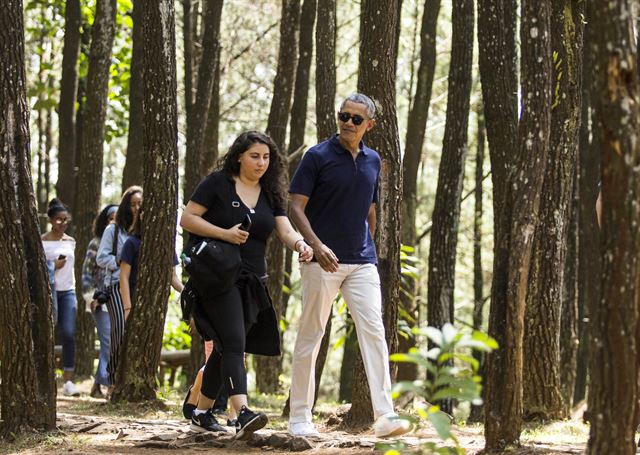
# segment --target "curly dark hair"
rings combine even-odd
[[[52,220],[58,213],[65,212],[69,212],[69,208],[57,198],[55,198],[50,201],[48,205],[47,216]]]
[[[115,204],[109,204],[102,209],[102,211],[95,217],[93,224],[93,232],[95,237],[101,238],[106,228],[109,223],[109,216],[112,211],[117,209],[118,206]]]
[[[125,190],[116,213],[116,224],[127,233],[134,221],[134,215],[131,210],[130,203],[131,199],[134,194],[141,194],[142,196],[143,190],[141,186],[131,186]]]
[[[274,141],[266,134],[255,130],[251,130],[242,133],[235,140],[231,146],[227,154],[220,159],[217,164],[217,170],[221,171],[227,174],[229,178],[239,175],[240,169],[240,165],[238,161],[240,155],[245,152],[254,144],[259,143],[266,145],[269,149],[269,165],[265,173],[260,179],[260,185],[266,196],[269,203],[272,207],[285,207],[286,200],[284,193],[285,186],[283,181],[284,167],[278,148]]]

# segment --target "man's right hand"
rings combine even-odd
[[[323,244],[321,244],[313,248],[315,258],[322,269],[328,272],[333,273],[338,270],[338,259],[337,257],[330,248]]]

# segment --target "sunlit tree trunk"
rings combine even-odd
[[[358,78],[358,91],[371,97],[378,106],[377,125],[364,137],[368,145],[379,152],[382,162],[378,191],[376,244],[382,296],[383,318],[389,352],[397,352],[397,323],[400,300],[400,203],[402,196],[402,182],[399,135],[397,124],[395,90],[399,9],[398,1],[380,2],[364,0],[361,7],[359,69]],[[352,405],[346,417],[346,423],[353,426],[371,423],[373,416],[369,387],[360,352],[356,362]],[[390,368],[392,383],[395,379],[396,365],[392,363]]]
[[[23,5],[21,0],[8,0],[0,4],[0,28],[5,39],[0,47],[0,59],[3,63],[3,71],[0,77],[0,145],[4,157],[0,169],[0,245],[7,254],[0,255],[0,325],[5,331],[5,336],[0,337],[0,435],[9,437],[32,428],[50,430],[55,428],[56,416],[51,297],[42,245],[40,240],[34,192],[31,180],[29,110],[26,94]]]
[[[615,3],[593,3],[594,18],[591,48],[593,75],[591,102],[594,110],[592,129],[593,146],[602,151],[601,171],[602,185],[602,256],[602,296],[596,311],[590,311],[591,335],[589,403],[590,436],[587,451],[589,455],[612,453],[623,455],[636,453],[635,434],[637,422],[638,354],[637,348],[640,236],[638,230],[640,219],[640,176],[639,107],[636,101],[640,95],[638,82],[637,53],[633,39],[632,2],[623,0]]]
[[[155,399],[157,368],[159,364],[175,249],[175,232],[178,192],[177,95],[174,0],[142,0],[142,22],[144,29],[144,123],[143,134],[145,199],[141,214],[142,226],[138,281],[135,300],[127,325],[121,362],[119,366],[117,386],[113,396],[114,400],[141,401]]]

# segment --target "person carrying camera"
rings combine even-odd
[[[123,246],[129,236],[128,232],[141,207],[143,194],[141,186],[131,186],[124,193],[116,212],[115,223],[110,224],[104,231],[98,250],[96,264],[106,270],[104,285],[109,295],[107,304],[110,321],[110,354],[107,368],[110,384],[107,398],[110,398],[115,383],[120,347],[124,338],[125,322],[131,307],[125,307],[121,296],[119,283],[120,277],[120,260]]]
[[[105,398],[100,386],[110,387],[107,371],[110,349],[110,321],[107,306],[109,295],[104,284],[106,271],[97,265],[96,258],[101,239],[107,226],[115,220],[115,216],[118,206],[114,204],[108,204],[96,217],[93,224],[94,237],[88,245],[82,268],[82,290],[84,299],[90,309],[97,331],[100,344],[99,359],[90,396],[96,398]]]
[[[180,224],[190,235],[186,250],[191,254],[191,260],[211,244],[222,246],[238,245],[241,270],[233,285],[221,292],[214,289],[203,292],[209,281],[219,281],[222,277],[211,275],[206,279],[193,283],[199,294],[199,300],[194,306],[194,320],[203,337],[215,340],[215,349],[205,366],[202,385],[196,409],[192,412],[191,429],[198,432],[225,431],[217,422],[211,410],[214,398],[222,386],[227,388],[231,405],[237,413],[236,438],[244,439],[267,424],[266,414],[251,411],[247,406],[247,382],[244,361],[244,352],[265,355],[280,355],[278,327],[274,309],[266,289],[266,268],[265,253],[267,240],[274,228],[283,244],[300,254],[300,261],[310,261],[313,252],[291,225],[285,211],[284,187],[282,181],[283,165],[276,145],[270,137],[257,131],[248,131],[238,136],[219,165],[219,170],[208,175],[198,186],[185,207]],[[190,271],[190,283],[195,279]]]
[[[54,264],[54,283],[52,283],[53,305],[53,317],[59,328],[62,340],[63,386],[63,394],[70,396],[80,396],[79,392],[73,381],[75,366],[75,340],[77,304],[75,290],[74,264],[75,240],[65,232],[71,220],[71,216],[67,207],[55,197],[49,204],[47,213],[52,229],[41,236],[43,246],[47,262]]]

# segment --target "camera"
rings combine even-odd
[[[109,295],[106,291],[102,290],[96,290],[94,293],[92,298],[99,304],[106,304],[109,300]]]

